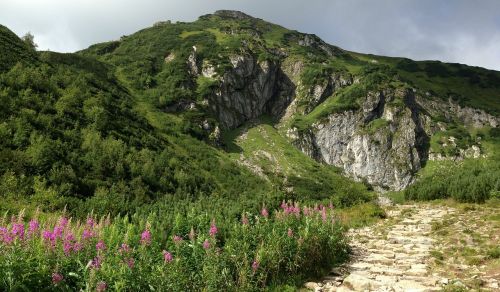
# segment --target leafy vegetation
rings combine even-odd
[[[17,62],[21,62],[26,64],[31,63],[37,63],[37,57],[34,48],[28,43],[24,42],[16,35],[6,27],[0,24],[0,51],[2,52],[0,55],[0,73],[6,71],[16,64]]]
[[[222,142],[209,139],[217,122],[205,101],[219,86],[219,80],[191,75],[186,59],[190,58],[199,68],[210,62],[220,77],[232,66],[228,57],[235,54],[249,54],[277,65],[286,58],[302,61],[306,68],[298,78],[305,87],[325,82],[334,73],[349,74],[360,81],[338,90],[305,116],[293,116],[292,125],[303,131],[332,113],[358,109],[360,100],[373,90],[414,85],[444,99],[450,97],[493,113],[498,113],[498,77],[496,72],[466,66],[355,54],[324,44],[315,36],[302,34],[253,18],[236,19],[222,15],[206,15],[191,23],[162,23],[114,41],[94,45],[75,54],[36,52],[30,41],[24,42],[5,27],[0,26],[0,198],[0,211],[7,214],[0,223],[0,276],[0,290],[58,289],[63,290],[113,288],[131,290],[150,290],[156,287],[168,287],[174,290],[257,290],[295,284],[343,260],[347,253],[342,225],[361,226],[385,215],[372,201],[373,195],[369,187],[343,177],[338,169],[314,161],[293,146],[267,116],[224,134]],[[404,193],[408,199],[430,199],[451,196],[458,200],[480,202],[498,194],[500,172],[497,155],[486,159],[465,161],[460,166],[424,172],[421,179]],[[482,147],[497,149],[498,129],[490,129],[488,133],[476,133],[458,126],[433,137],[430,143],[438,148],[451,135],[462,148],[484,137]],[[270,209],[278,208],[283,200],[298,202],[268,216],[260,213],[263,205]],[[366,131],[373,132],[386,126],[388,121],[377,119],[366,126]],[[88,217],[101,219],[94,227],[82,222]],[[59,215],[74,218],[62,227]],[[299,204],[321,205],[297,211]],[[86,228],[93,233],[87,240],[81,239]],[[208,234],[213,221],[217,228],[216,234]],[[26,223],[24,219],[30,216],[37,224]],[[404,101],[396,100],[391,106],[399,106]],[[321,207],[330,203],[339,209]]]
[[[225,228],[205,215],[191,215],[185,218],[178,217],[175,221],[166,221],[160,216],[154,213],[145,218],[137,217],[96,218],[90,215],[84,222],[73,222],[65,217],[33,218],[27,223],[21,215],[11,219],[4,217],[0,222],[0,274],[4,276],[0,281],[0,290],[34,289],[77,290],[84,289],[102,291],[109,289],[122,290],[167,290],[252,291],[271,285],[296,284],[308,277],[319,275],[326,268],[345,259],[348,251],[343,230],[332,207],[319,206],[311,207],[283,203],[281,209],[271,214],[264,207],[260,214],[243,213],[239,221],[225,220]]]
[[[405,190],[405,198],[413,200],[430,200],[451,197],[460,202],[476,202],[481,203],[488,199],[494,192],[499,190],[500,184],[499,180],[500,170],[498,166],[498,160],[492,161],[486,161],[484,158],[479,160],[467,160],[457,166],[447,164],[447,169],[441,168],[432,175],[423,177]]]
[[[472,135],[462,129],[450,129],[454,136],[459,137],[467,136],[467,141],[480,139],[482,148],[489,155],[485,158],[473,159],[466,159],[457,163],[453,161],[429,161],[415,183],[406,189],[404,192],[406,199],[417,200],[431,200],[451,197],[460,202],[481,203],[495,196],[500,189],[500,138],[497,133],[497,129],[484,129]],[[464,138],[459,139],[457,143],[461,148],[466,145],[460,145],[460,140],[464,140]]]

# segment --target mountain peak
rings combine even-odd
[[[252,19],[255,18],[251,16],[244,13],[240,11],[232,10],[218,10],[213,14],[222,17],[228,18],[243,19]]]

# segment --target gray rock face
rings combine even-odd
[[[187,62],[189,73],[192,75],[198,75],[199,73],[199,69],[197,63],[197,57],[196,50],[197,50],[195,46],[193,46],[193,50],[189,56]]]
[[[426,110],[432,114],[439,115],[439,114],[444,115],[445,118],[449,120],[456,118],[464,124],[472,126],[476,128],[480,128],[485,126],[489,126],[495,128],[500,126],[500,117],[496,117],[481,110],[468,107],[463,107],[459,105],[451,99],[448,100],[448,102],[440,102],[433,100],[425,99],[427,98],[418,97],[418,101]]]
[[[223,128],[234,128],[247,121],[266,113],[275,116],[281,115],[294,97],[295,90],[295,86],[281,70],[279,65],[268,61],[258,62],[254,56],[249,55],[242,55],[232,56],[230,60],[232,65],[232,69],[224,73],[220,80],[220,86],[210,102],[211,109],[217,116]]]
[[[451,159],[434,153],[429,153],[429,137],[439,130],[444,130],[444,125],[434,121],[430,117],[445,114],[447,119],[458,119],[468,126],[481,127],[485,126],[498,127],[499,119],[484,112],[469,108],[463,108],[451,102],[441,102],[424,99],[415,94],[413,90],[392,89],[376,92],[371,92],[362,100],[359,110],[331,114],[327,119],[317,123],[311,128],[300,133],[293,129],[289,130],[287,135],[302,152],[317,160],[342,168],[346,174],[358,180],[364,180],[379,190],[399,190],[403,189],[413,182],[415,173],[420,169],[427,160],[438,160]],[[480,148],[472,145],[470,149],[460,149],[460,157],[452,157],[457,160],[461,157],[480,157]]]
[[[338,89],[353,84],[353,79],[351,75],[347,73],[341,73],[335,72],[321,83],[315,85],[305,90],[307,92],[303,98],[309,101],[305,109],[305,114],[311,112],[318,105],[331,95]]]
[[[316,130],[309,133],[309,137],[303,138],[302,143],[312,140],[312,148],[302,144],[300,148],[308,148],[305,153],[315,152],[312,156],[320,159],[329,164],[343,168],[345,173],[359,180],[365,180],[369,183],[380,188],[400,190],[412,182],[413,174],[420,169],[422,163],[426,158],[426,152],[422,151],[428,138],[423,130],[420,114],[415,106],[411,104],[412,100],[412,93],[408,91],[392,92],[386,91],[368,94],[360,110],[356,111],[348,111],[331,115],[326,122],[316,125]],[[388,104],[396,98],[406,99],[406,107],[392,106]],[[375,121],[383,125],[375,129],[370,129],[370,123]]]
[[[446,131],[446,123],[438,122],[432,118],[444,116],[450,121],[458,120],[469,126],[479,127],[486,126],[497,127],[500,123],[500,119],[482,111],[458,106],[454,103],[421,97],[416,90],[399,88],[372,91],[358,101],[360,109],[334,113],[316,123],[310,128],[300,132],[295,129],[288,129],[287,134],[297,148],[313,159],[342,168],[346,174],[357,180],[363,180],[380,190],[401,190],[413,182],[415,173],[430,159],[435,160],[448,159],[435,153],[429,153],[430,137],[438,131]],[[267,60],[261,62],[250,52],[230,56],[231,68],[221,76],[216,73],[215,66],[204,60],[200,69],[196,65],[196,49],[188,61],[191,74],[201,74],[205,77],[218,80],[219,85],[207,101],[207,105],[219,122],[222,129],[233,129],[264,114],[287,120],[297,114],[307,114],[340,88],[360,82],[345,72],[337,72],[308,88],[304,88],[299,79],[304,66],[300,61],[283,64]],[[480,150],[477,146],[470,149],[460,150],[464,157],[480,157]],[[302,40],[302,45],[308,46],[320,45],[312,35]],[[295,99],[296,95],[300,95],[300,100],[304,106],[298,110]]]
[[[301,46],[307,47],[311,47],[324,52],[325,53],[329,56],[334,56],[338,55],[342,53],[342,50],[339,48],[328,44],[314,34],[304,34],[302,38],[298,40],[298,44]]]

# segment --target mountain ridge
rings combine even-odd
[[[0,276],[0,290],[102,290],[112,289],[172,291],[294,291],[302,288],[326,290],[375,287],[450,289],[498,286],[490,272],[478,278],[476,264],[489,271],[497,271],[499,250],[496,238],[500,192],[500,85],[497,72],[453,64],[358,54],[327,44],[315,35],[303,34],[238,12],[223,11],[202,16],[194,22],[160,22],[121,39],[93,45],[74,54],[35,50],[31,37],[21,39],[0,25],[0,213]],[[359,244],[367,248],[354,264],[351,257]],[[368,279],[354,270],[371,268]],[[351,235],[358,233],[368,236],[354,241]],[[456,253],[458,240],[463,244],[463,252]],[[434,240],[450,244],[431,245]],[[461,273],[465,265],[471,272]],[[440,199],[431,203],[415,202]],[[413,241],[413,251],[406,248]]]
[[[202,35],[215,38],[216,43],[224,45],[218,56],[226,56],[224,61],[207,55],[198,49],[185,52],[190,76],[207,87],[195,89],[203,92],[203,104],[191,103],[191,107],[199,106],[219,123],[210,128],[222,127],[223,131],[237,127],[265,113],[275,117],[275,126],[306,154],[322,163],[330,164],[343,168],[347,174],[359,180],[364,180],[380,189],[401,190],[413,182],[415,175],[428,159],[480,157],[480,147],[466,132],[465,128],[498,127],[499,76],[494,71],[432,61],[417,62],[403,58],[392,58],[348,52],[326,43],[316,36],[288,30],[242,13],[233,11],[222,11],[203,16],[193,23],[180,23],[179,35],[184,41],[193,38],[192,47],[203,46]],[[362,119],[354,118],[354,127],[345,132],[316,135],[326,125],[323,121],[335,114],[355,112],[359,110],[367,112]],[[465,136],[459,137],[461,146],[450,150],[444,138],[430,139],[435,133],[448,131],[443,123],[449,124]],[[392,109],[384,113],[385,102],[384,92],[394,92],[388,101]],[[397,129],[410,140],[392,142]],[[397,117],[401,106],[408,108],[408,117],[401,120]],[[403,129],[411,123],[414,135]],[[375,161],[364,166],[367,156]],[[378,98],[367,98],[369,94],[382,96]],[[388,117],[396,117],[396,121],[388,121]],[[377,159],[383,152],[384,160]],[[370,144],[379,150],[370,150]]]
[[[93,45],[76,53],[63,54],[39,51],[38,56],[54,75],[69,69],[72,76],[87,76],[94,89],[84,96],[92,96],[104,89],[121,100],[126,96],[130,103],[121,105],[149,127],[130,131],[127,138],[116,131],[100,132],[101,137],[109,140],[110,145],[123,143],[123,149],[152,150],[168,147],[169,156],[186,161],[184,166],[173,163],[162,181],[133,172],[135,163],[123,162],[112,176],[102,173],[95,182],[49,178],[47,171],[55,167],[49,163],[41,172],[22,167],[18,172],[30,177],[34,174],[45,176],[45,186],[60,191],[63,184],[73,186],[63,191],[67,195],[76,189],[79,197],[92,198],[98,192],[117,193],[115,179],[122,179],[128,188],[136,189],[139,202],[154,202],[172,192],[204,193],[227,192],[228,186],[221,177],[208,179],[220,165],[228,165],[238,181],[248,179],[263,186],[263,193],[276,187],[281,196],[306,199],[338,196],[339,204],[351,204],[357,200],[356,191],[366,200],[372,188],[382,191],[404,189],[412,184],[429,162],[448,160],[488,159],[498,150],[495,139],[499,121],[500,72],[453,64],[369,55],[350,52],[326,43],[315,35],[299,33],[235,11],[222,11],[202,16],[194,22],[161,22],[118,40]],[[85,98],[73,105],[72,115],[80,108],[89,107],[89,114],[82,120],[84,125],[100,111],[97,106],[93,113]],[[9,120],[18,119],[15,113],[10,111],[4,120],[11,132],[5,137],[14,137],[17,130],[11,128]],[[22,151],[35,142],[28,139],[22,145],[10,144],[10,151]],[[186,173],[200,175],[194,188],[183,178]],[[139,142],[145,133],[153,134],[159,143]],[[216,156],[220,161],[209,168],[203,157]],[[165,164],[148,155],[141,158],[158,167]],[[10,76],[32,70],[28,67],[11,68]],[[108,119],[121,120],[113,104]],[[20,87],[8,78],[3,82],[13,89]],[[122,150],[132,157],[141,157],[133,150]],[[355,183],[340,176],[341,172],[361,183]],[[12,171],[13,167],[5,163],[1,170]],[[59,103],[60,93],[55,93],[54,105]],[[79,173],[77,165],[72,165],[69,170]],[[60,114],[65,114],[64,107],[60,106]],[[241,194],[253,193],[249,188]],[[139,185],[130,185],[134,178]],[[281,145],[279,151],[271,145]],[[186,153],[183,148],[192,149]]]

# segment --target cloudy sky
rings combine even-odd
[[[299,31],[316,34],[328,42],[353,51],[393,56],[403,56],[419,60],[428,59],[462,63],[500,70],[500,0],[184,0],[180,1],[168,0],[0,0],[0,23],[7,26],[20,36],[31,30],[40,48],[55,51],[70,52],[85,48],[94,43],[115,39],[151,25],[158,20],[191,21],[202,15],[221,9],[241,10],[249,14]]]

